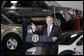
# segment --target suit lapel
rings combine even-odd
[[[45,35],[47,35],[47,27],[45,30]]]
[[[47,35],[47,25],[44,30],[44,35]]]

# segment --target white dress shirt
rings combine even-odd
[[[47,32],[48,36],[49,36],[53,26],[53,24],[47,27]],[[50,27],[50,28],[49,29],[49,27]]]

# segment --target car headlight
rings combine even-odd
[[[2,33],[6,30],[1,30],[1,34]]]

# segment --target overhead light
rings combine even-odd
[[[16,9],[16,7],[15,6],[11,6],[10,10],[11,9]]]
[[[17,3],[19,1],[11,1],[11,3]]]

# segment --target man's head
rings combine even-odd
[[[46,17],[46,22],[49,27],[52,23],[53,25],[53,17],[49,16]]]

